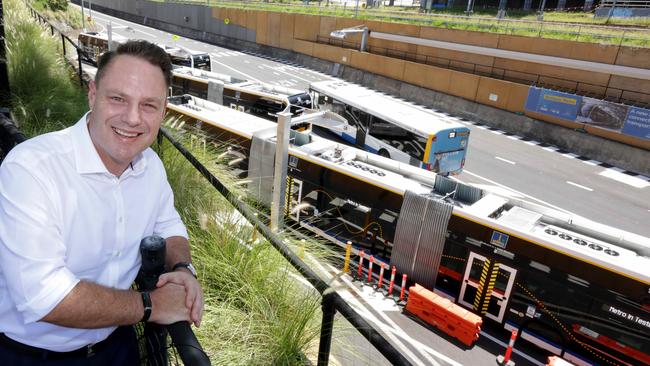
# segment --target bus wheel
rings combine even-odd
[[[389,152],[385,149],[381,149],[378,151],[378,155],[382,156],[383,157],[390,158],[390,156]]]

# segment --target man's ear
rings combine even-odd
[[[89,109],[92,110],[96,99],[96,91],[97,93],[95,80],[91,80],[89,84],[88,91],[88,97]]]

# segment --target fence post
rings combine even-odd
[[[66,55],[66,52],[65,37],[62,32],[61,35],[62,45],[63,53],[64,59]]]
[[[332,334],[335,313],[336,311],[333,301],[333,293],[329,293],[324,295],[323,294],[322,307],[323,317],[321,327],[321,333],[319,345],[319,350],[317,364],[319,366],[327,366],[329,361],[329,356],[331,348]]]
[[[79,73],[80,84],[83,88],[84,82],[83,84],[82,70],[82,66],[81,53],[79,48],[75,48],[77,49],[78,65],[79,69],[78,73]]]

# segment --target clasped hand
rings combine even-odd
[[[151,292],[152,306],[152,314],[150,320],[152,322],[165,325],[174,323],[180,321],[187,321],[192,322],[196,327],[200,326],[203,312],[204,301],[202,289],[196,278],[189,273],[184,271],[176,271],[167,273],[161,275],[156,285],[157,289]]]

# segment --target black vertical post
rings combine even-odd
[[[82,61],[81,53],[79,48],[77,48],[78,67],[79,71],[80,86],[82,86],[83,88],[84,82],[83,84]]]
[[[323,317],[321,327],[321,333],[319,345],[319,350],[317,364],[319,366],[327,366],[329,361],[329,357],[331,349],[332,336],[333,330],[334,318],[336,310],[333,302],[333,298],[331,293],[323,295],[322,306]]]
[[[11,95],[10,91],[9,82],[8,69],[6,60],[5,37],[4,27],[3,8],[2,0],[0,0],[0,113],[6,114],[8,118],[11,103],[10,99]]]
[[[66,48],[65,41],[65,37],[63,33],[59,34],[61,35],[62,45],[63,53],[64,59],[66,55]]]

